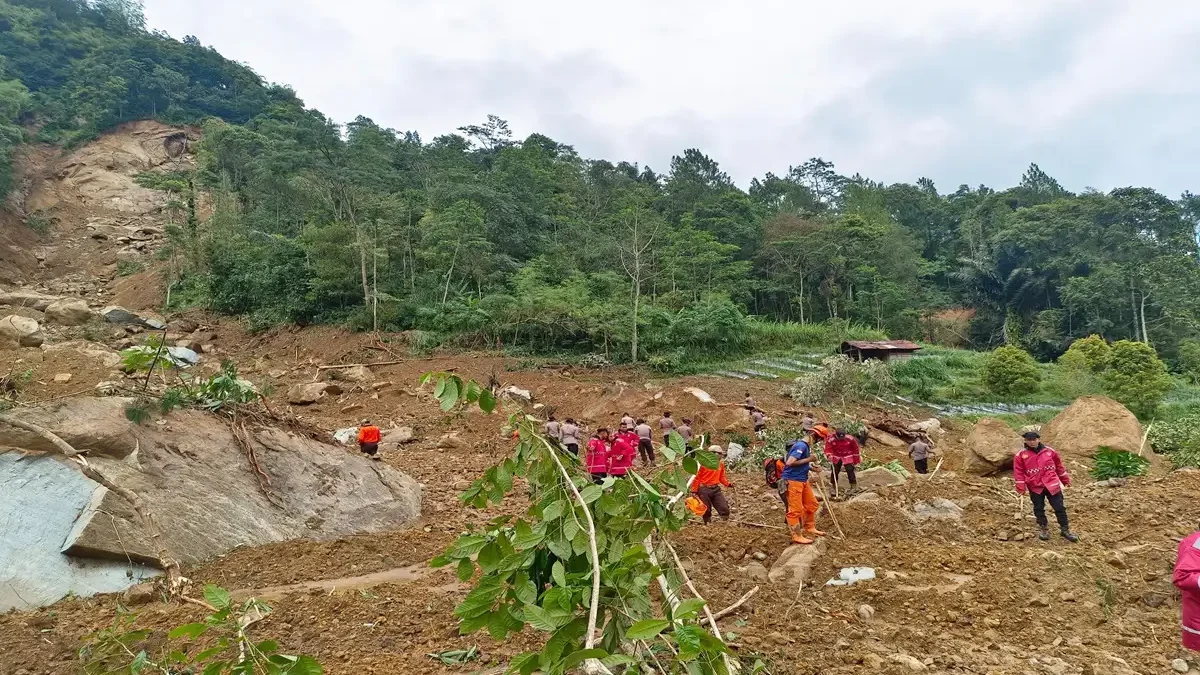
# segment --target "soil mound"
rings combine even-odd
[[[969,474],[983,476],[989,475],[1012,468],[1013,459],[1022,442],[1021,435],[1005,423],[993,418],[982,418],[975,425],[965,442],[963,470]]]
[[[847,538],[856,539],[907,540],[918,535],[916,522],[908,512],[878,496],[871,497],[863,496],[835,506],[835,514]],[[825,514],[818,514],[823,528],[829,531],[832,525]]]
[[[1134,415],[1120,403],[1104,396],[1086,396],[1078,399],[1041,429],[1043,441],[1054,448],[1065,458],[1090,459],[1101,446],[1138,453],[1142,444],[1142,427]]]

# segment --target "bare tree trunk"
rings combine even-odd
[[[445,305],[448,299],[448,293],[454,267],[455,266],[459,249],[460,240],[456,245],[449,269],[447,270],[446,275],[444,291],[441,305]]]
[[[640,280],[635,279],[634,284],[633,317],[631,347],[632,352],[631,357],[633,363],[637,363],[638,359],[638,322],[640,302]]]
[[[377,313],[378,305],[378,298],[377,261],[378,257],[377,253],[378,237],[378,221],[376,220],[374,224],[374,230],[372,240],[372,281],[371,304],[373,327],[373,332],[378,332],[378,317]]]
[[[1149,339],[1145,315],[1145,309],[1146,301],[1148,296],[1143,292],[1141,299],[1140,308],[1139,307],[1142,339],[1145,344],[1152,346],[1150,339]]]
[[[1131,284],[1131,304],[1133,323],[1135,341],[1142,341],[1138,319],[1138,308],[1136,300],[1136,293]]]

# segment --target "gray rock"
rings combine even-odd
[[[370,383],[374,381],[375,377],[372,371],[367,366],[360,365],[349,368],[339,369],[334,369],[327,371],[331,379],[344,382],[365,383]]]
[[[119,306],[111,306],[103,308],[100,313],[109,323],[122,324],[128,324],[140,326],[154,330],[161,330],[166,328],[166,324],[159,319],[154,317],[140,315]]]
[[[38,347],[44,342],[44,336],[37,321],[26,317],[10,315],[0,319],[0,348]]]
[[[857,609],[857,614],[860,619],[865,622],[869,622],[873,620],[876,611],[875,608],[868,604],[860,604]]]
[[[316,383],[299,384],[291,387],[288,392],[288,402],[294,405],[309,405],[317,402],[327,394],[337,395],[341,390],[327,383],[321,382]],[[337,391],[331,391],[331,389],[337,389]]]
[[[917,502],[914,507],[914,517],[918,524],[933,520],[960,523],[964,514],[963,509],[953,502],[944,498],[937,498],[924,502]]]
[[[755,562],[751,562],[744,567],[742,571],[749,577],[756,581],[765,582],[769,580],[769,571],[761,563]]]
[[[912,672],[921,672],[926,670],[927,666],[920,660],[910,655],[902,653],[893,654],[889,657],[892,661],[902,665]]]
[[[403,426],[384,431],[381,435],[381,442],[385,444],[403,444],[411,442],[416,439],[413,427]]]
[[[94,493],[103,489],[70,466],[49,455],[22,459],[20,453],[8,452],[0,455],[0,499],[0,568],[3,572],[4,583],[0,583],[0,613],[12,608],[27,609],[54,603],[70,593],[81,596],[120,591],[131,584],[153,576],[158,572],[139,563],[132,566],[134,577],[132,581],[125,575],[131,566],[125,561],[105,560],[77,560],[61,554],[62,547],[81,511],[92,501]],[[5,443],[12,444],[6,436]]]
[[[813,565],[826,550],[825,538],[818,538],[813,544],[788,546],[772,566],[768,574],[769,580],[773,583],[789,585],[800,585],[806,581]]]
[[[878,466],[858,472],[857,477],[857,483],[859,488],[863,490],[872,490],[884,487],[888,487],[901,485],[906,482],[906,478],[893,472],[882,466]]]
[[[459,436],[458,432],[451,432],[440,437],[437,443],[437,449],[442,450],[466,450],[470,449],[470,445],[463,439]]]
[[[116,368],[121,364],[122,360],[120,353],[102,344],[81,340],[49,344],[43,344],[41,348],[46,358],[62,358],[68,351],[76,356],[83,356],[106,368]]]
[[[48,306],[45,311],[45,317],[47,322],[65,326],[76,326],[86,324],[96,316],[95,312],[81,299],[61,299]]]
[[[137,493],[157,520],[167,552],[189,565],[203,562],[241,545],[252,546],[298,538],[333,539],[355,533],[394,529],[420,517],[421,486],[411,478],[390,467],[336,447],[269,427],[251,431],[250,439],[258,463],[270,483],[264,490],[229,428],[218,418],[192,409],[171,413],[170,425],[137,427],[124,418],[124,399],[74,399],[59,408],[21,409],[19,415],[63,435],[100,435],[118,427],[137,436],[138,453],[124,460],[89,452],[89,463],[115,484]],[[21,548],[36,547],[62,559],[64,568],[96,566],[103,571],[110,560],[118,573],[116,581],[105,575],[95,589],[68,576],[45,592],[26,595],[25,590],[39,588],[46,576],[42,557],[35,566],[11,565],[5,556],[15,556],[6,538],[0,546],[0,569],[18,571],[10,578],[15,589],[38,605],[53,601],[69,590],[80,594],[121,590],[133,583],[125,577],[129,559],[147,564],[158,558],[135,513],[122,498],[86,480],[79,472],[49,456],[17,462],[18,453],[0,455],[12,467],[0,472],[0,485],[36,487],[36,493],[49,495],[66,510],[58,521],[42,513],[49,508],[22,488],[0,491],[0,531],[35,530]],[[107,404],[110,415],[103,429],[92,428],[98,403]],[[30,447],[6,436],[6,445]]]
[[[1171,669],[1178,673],[1185,674],[1190,670],[1188,663],[1183,659],[1174,659],[1171,663]]]
[[[200,360],[200,356],[193,350],[186,347],[172,346],[167,348],[168,355],[177,366],[188,366],[197,364]]]

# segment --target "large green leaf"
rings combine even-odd
[[[442,410],[447,412],[454,408],[458,401],[459,395],[459,387],[457,378],[447,378],[442,396],[440,397]]]
[[[490,389],[485,388],[480,392],[479,399],[479,407],[485,412],[490,413],[494,411],[497,403],[494,395]]]
[[[626,638],[630,640],[648,640],[653,638],[670,626],[671,622],[667,620],[649,619],[636,622],[626,631]]]
[[[502,553],[500,548],[494,541],[481,548],[476,560],[484,574],[490,574],[496,570],[502,557]]]
[[[720,462],[719,456],[706,450],[696,450],[694,454],[698,462],[703,466],[710,469],[717,469]]]
[[[205,586],[202,593],[206,601],[211,605],[219,610],[228,609],[231,605],[231,597],[228,591],[214,585],[210,584]]]
[[[673,611],[673,618],[676,620],[686,620],[695,618],[700,610],[705,605],[705,601],[695,598],[690,598],[681,602],[677,608]]]
[[[544,539],[545,535],[541,528],[535,529],[531,528],[529,524],[524,521],[519,521],[514,528],[514,536],[512,540],[512,545],[518,549],[528,549],[536,547]]]
[[[173,640],[185,637],[189,639],[195,639],[207,631],[208,626],[203,623],[189,623],[177,627],[171,630],[168,634],[168,638]]]
[[[590,485],[581,490],[581,496],[585,504],[590,504],[601,498],[604,493],[603,489],[598,485]]]
[[[568,671],[580,663],[588,659],[603,659],[608,656],[608,652],[602,649],[585,649],[573,653],[561,662],[561,666],[564,671]]]
[[[566,587],[567,583],[565,575],[565,569],[561,561],[557,561],[553,564],[552,571],[552,576],[555,583],[562,587]]]
[[[558,500],[544,507],[542,514],[543,519],[548,521],[560,518],[566,510],[567,506],[566,502],[562,500]]]
[[[469,558],[461,558],[456,571],[458,579],[463,582],[469,582],[474,575],[475,566]]]
[[[542,608],[536,605],[525,605],[523,609],[525,620],[530,625],[539,630],[547,632],[553,632],[570,621],[570,615],[563,616],[557,614],[553,614]]]

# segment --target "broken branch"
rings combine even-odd
[[[755,586],[732,605],[720,611],[713,614],[713,619],[718,620],[730,614],[735,611],[757,593],[761,587]]]

